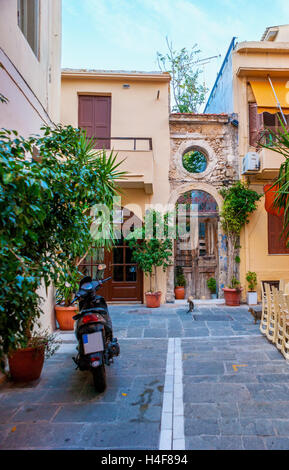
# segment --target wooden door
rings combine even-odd
[[[96,142],[95,148],[101,149],[103,148],[108,149],[110,148],[111,126],[111,96],[80,95],[79,98],[79,114],[78,118],[79,122],[79,126],[87,131],[87,137],[97,139]]]
[[[131,301],[142,302],[143,284],[143,276],[141,271],[132,259],[132,252],[127,243],[122,238],[113,248],[111,252],[106,252],[105,259],[105,263],[107,266],[106,277],[113,277],[108,283],[108,300],[117,302],[118,301]]]
[[[132,261],[132,252],[125,241],[122,238],[112,249],[111,251],[97,250],[90,256],[84,260],[80,267],[81,272],[85,275],[89,275],[93,278],[97,278],[97,268],[98,264],[102,263],[106,264],[106,270],[101,274],[101,278],[113,277],[98,291],[98,294],[103,296],[107,301],[120,302],[142,302],[143,298],[143,275],[137,264]]]

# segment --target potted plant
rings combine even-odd
[[[235,277],[233,275],[231,282],[231,284],[227,287],[223,288],[225,300],[227,306],[238,306],[240,305],[241,295],[242,289],[240,281]]]
[[[57,338],[57,334],[52,334],[46,330],[44,331],[33,332],[27,335],[25,348],[23,343],[16,350],[12,351],[8,354],[8,359],[10,375],[13,381],[18,382],[28,382],[37,380],[40,376],[43,368],[44,360],[52,356],[60,346],[61,340]]]
[[[258,301],[257,293],[255,289],[256,289],[257,283],[257,276],[255,272],[253,272],[249,271],[246,276],[246,279],[248,283],[249,291],[248,293],[247,291],[247,304],[251,306],[252,305],[257,305]]]
[[[175,290],[174,289],[175,295],[175,299],[180,300],[186,299],[185,298],[185,293],[186,281],[185,276],[184,276],[182,267],[178,266],[176,269],[176,273]]]
[[[255,191],[249,189],[247,185],[241,181],[237,181],[231,186],[227,188],[223,188],[220,192],[224,199],[223,205],[220,216],[221,225],[227,241],[227,252],[228,266],[227,277],[228,287],[223,289],[225,297],[230,302],[226,305],[231,305],[236,302],[240,302],[240,297],[242,290],[240,283],[235,276],[236,270],[237,272],[236,266],[240,260],[238,256],[239,243],[239,239],[242,228],[249,223],[249,216],[257,209],[257,203],[262,196]],[[232,290],[235,291],[235,302],[231,298]]]
[[[166,236],[168,233],[168,222],[169,214],[161,214],[154,210],[149,210],[146,213],[144,226],[136,229],[126,237],[132,250],[133,259],[136,261],[139,267],[150,279],[150,290],[145,293],[147,308],[159,308],[161,303],[161,293],[158,288],[157,268],[161,267],[165,273],[169,264],[172,253],[172,240]],[[163,237],[158,237],[158,233],[164,233]],[[153,285],[153,277],[154,279],[154,288]]]
[[[211,293],[211,298],[213,299],[217,299],[217,283],[215,278],[211,277],[211,278],[207,280],[207,285]]]
[[[72,266],[76,259],[81,257],[94,242],[102,246],[111,245],[111,238],[99,239],[95,242],[90,230],[94,218],[91,214],[91,208],[99,204],[105,204],[112,212],[114,198],[118,191],[117,179],[124,174],[118,171],[118,164],[113,154],[107,156],[105,151],[94,151],[94,142],[88,139],[83,131],[71,127],[54,126],[53,128],[43,127],[41,136],[24,138],[18,135],[17,131],[4,130],[0,131],[0,210],[1,214],[0,225],[1,237],[0,252],[0,367],[4,372],[7,356],[13,371],[15,356],[21,356],[29,361],[28,369],[33,367],[34,359],[39,356],[40,370],[44,350],[50,343],[41,334],[36,338],[34,333],[43,313],[41,309],[42,301],[40,287],[57,283],[67,272],[67,266]],[[38,152],[38,159],[33,159],[35,147]]]
[[[68,268],[68,272],[62,273],[61,274],[57,283],[56,284],[56,303],[55,307],[56,319],[59,325],[60,330],[67,331],[74,329],[74,322],[73,317],[79,309],[77,305],[70,306],[72,301],[75,293],[78,289],[81,274],[78,270],[77,266],[70,268]]]

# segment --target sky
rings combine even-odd
[[[200,50],[199,59],[222,55],[203,67],[203,79],[207,87],[211,89],[233,36],[237,37],[238,42],[260,40],[266,27],[289,23],[289,0],[63,0],[63,39],[62,66],[70,68],[83,68],[103,70],[159,71],[156,56],[157,52],[166,53],[166,36],[173,44],[175,50],[185,47],[189,49],[198,44]]]

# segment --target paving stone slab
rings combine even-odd
[[[0,444],[0,449],[25,449],[30,448],[39,449],[50,448],[48,449],[57,448],[69,448],[72,446],[79,446],[82,438],[82,434],[84,427],[82,424],[74,423],[72,427],[71,424],[39,423],[31,423],[29,424],[19,424],[12,428],[5,439]]]

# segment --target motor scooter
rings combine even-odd
[[[106,372],[105,367],[112,365],[114,356],[119,356],[120,350],[117,338],[113,337],[112,323],[108,311],[108,307],[104,298],[96,294],[103,284],[112,278],[93,280],[90,276],[86,276],[80,281],[79,289],[74,298],[71,305],[78,301],[79,303],[79,313],[74,316],[75,324],[75,333],[78,344],[77,348],[78,354],[73,359],[79,370],[91,370],[93,377],[94,387],[97,392],[103,392],[106,388]],[[106,267],[105,265],[98,265],[98,272],[104,271]]]

